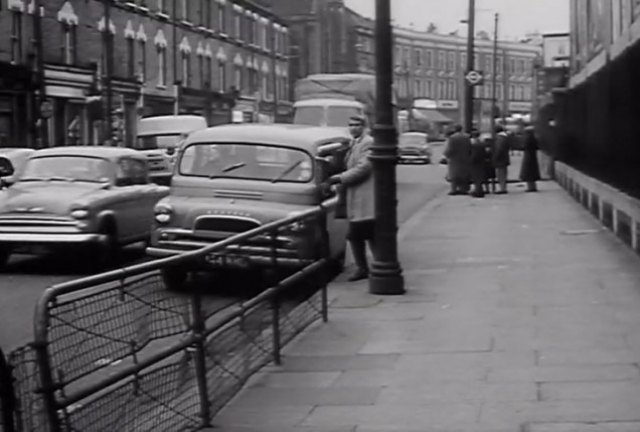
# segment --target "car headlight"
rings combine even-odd
[[[173,209],[170,205],[166,204],[158,204],[154,209],[154,216],[155,220],[159,223],[164,224],[168,223],[171,219],[173,213]]]
[[[73,209],[70,213],[71,217],[75,219],[84,219],[88,218],[89,214],[89,210],[84,208],[76,208],[78,209]]]

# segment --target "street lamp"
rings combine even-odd
[[[372,263],[369,281],[369,290],[371,294],[392,295],[405,294],[402,270],[398,261],[397,234],[397,201],[396,178],[397,148],[397,131],[395,127],[392,95],[393,73],[393,48],[390,0],[376,0],[375,40],[376,44],[376,98],[374,134],[374,141],[369,158],[373,166],[375,219],[375,242],[374,259]]]

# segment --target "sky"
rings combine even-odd
[[[476,0],[476,30],[484,30],[493,35],[494,12],[500,13],[499,28],[499,39],[517,39],[530,32],[538,31],[542,33],[564,33],[569,31],[569,0]],[[466,35],[466,26],[458,21],[466,19],[468,8],[468,0],[391,0],[393,23],[409,28],[412,22],[415,30],[425,30],[431,21],[435,23],[441,33],[448,33],[457,29],[461,35]],[[373,18],[375,14],[375,0],[345,0],[346,5],[362,15]]]

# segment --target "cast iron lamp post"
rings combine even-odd
[[[405,293],[402,270],[398,261],[397,232],[397,200],[396,177],[397,149],[397,131],[395,127],[392,94],[393,72],[393,45],[390,0],[376,0],[376,16],[375,29],[376,51],[376,98],[375,125],[373,125],[374,141],[369,158],[373,167],[375,214],[376,223],[374,259],[371,266],[369,281],[369,291],[373,294],[392,295]]]

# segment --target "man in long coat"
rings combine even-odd
[[[355,116],[349,119],[349,129],[352,136],[350,146],[345,155],[345,171],[339,174],[334,175],[329,178],[330,184],[338,184],[346,191],[346,214],[349,221],[349,228],[348,239],[357,269],[355,273],[348,280],[355,281],[368,278],[369,270],[366,251],[367,242],[372,252],[374,248],[375,223],[374,206],[374,186],[371,163],[368,158],[370,147],[373,143],[372,137],[365,132],[365,117]]]
[[[456,125],[454,129],[454,133],[450,136],[443,154],[447,160],[448,168],[448,179],[451,185],[450,195],[454,195],[467,194],[469,190],[471,165],[471,141],[468,135],[462,132],[462,125]]]
[[[495,194],[507,194],[507,188],[508,168],[510,164],[510,138],[509,136],[502,126],[498,125],[495,130],[496,132],[496,136],[492,152],[492,163],[495,168],[499,189]]]

